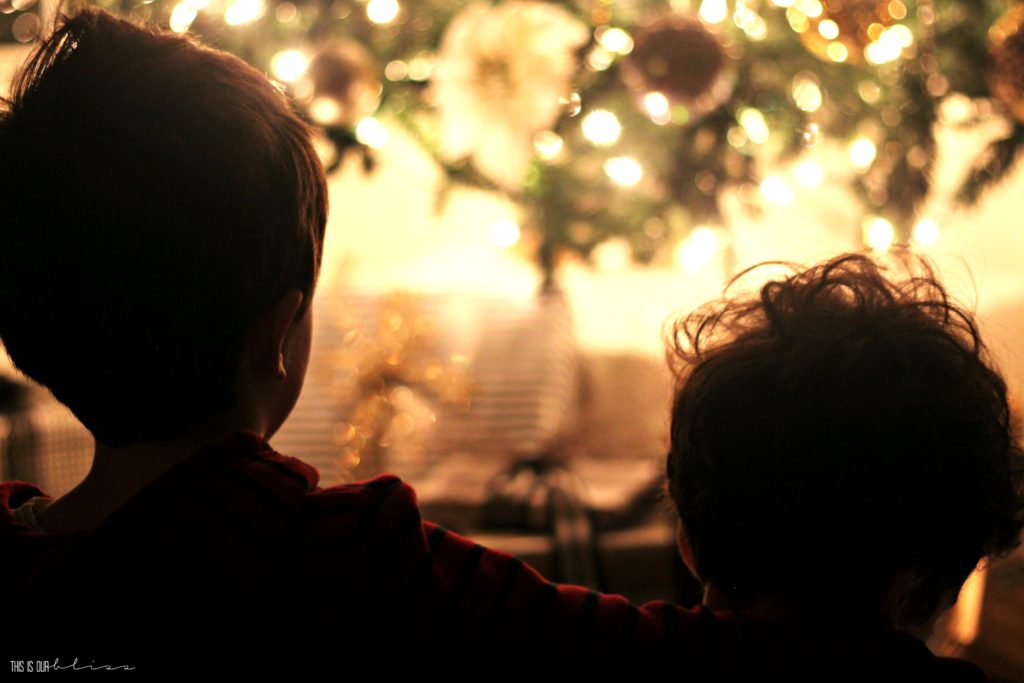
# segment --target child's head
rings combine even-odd
[[[241,350],[255,325],[288,294],[300,301],[295,316],[304,319],[318,275],[327,209],[325,178],[307,129],[281,93],[263,75],[232,56],[203,47],[182,36],[151,31],[93,9],[84,9],[39,46],[0,108],[0,335],[14,363],[70,407],[101,443],[112,446],[172,438],[224,410],[236,400]]]
[[[866,256],[845,256],[770,283],[753,295],[714,302],[676,323],[672,356],[679,380],[673,411],[668,467],[670,492],[681,518],[683,543],[700,579],[739,601],[774,600],[808,613],[845,612],[847,617],[881,618],[902,626],[925,622],[958,589],[980,558],[1014,546],[1024,523],[1020,452],[1011,432],[1006,384],[989,362],[971,314],[952,303],[924,265],[922,275],[894,283]]]

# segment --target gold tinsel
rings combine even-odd
[[[408,436],[416,427],[416,416],[407,410],[407,405],[414,394],[433,404],[459,407],[468,406],[469,394],[464,358],[442,355],[436,348],[432,319],[420,310],[416,297],[406,294],[395,294],[383,299],[376,333],[362,334],[355,330],[350,332],[336,361],[339,366],[351,368],[356,376],[348,397],[351,408],[346,421],[335,425],[334,438],[339,449],[342,474],[345,479],[376,474],[388,469],[387,455],[397,436]]]

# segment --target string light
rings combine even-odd
[[[739,111],[738,122],[739,122],[750,141],[756,144],[764,144],[769,138],[770,132],[764,116],[758,109],[750,108],[745,108]]]
[[[881,96],[881,87],[873,81],[866,80],[860,82],[857,87],[858,94],[865,103],[869,104],[873,104],[877,103]]]
[[[588,54],[586,62],[588,67],[594,71],[604,71],[608,69],[614,61],[615,57],[614,53],[598,45]]]
[[[308,110],[313,120],[322,125],[330,125],[338,123],[341,119],[344,112],[341,106],[335,99],[328,97],[316,97],[310,104]]]
[[[622,127],[618,119],[612,112],[598,109],[590,112],[581,120],[581,129],[585,138],[593,144],[599,146],[609,146],[617,143],[622,131]]]
[[[699,273],[711,260],[719,250],[719,240],[717,231],[707,226],[699,226],[693,230],[689,236],[677,246],[674,252],[674,257],[677,264],[683,271],[691,275]]]
[[[405,79],[409,76],[409,69],[407,63],[401,60],[392,60],[385,66],[384,73],[386,78],[390,81],[401,81]]]
[[[397,0],[369,0],[366,7],[367,16],[373,23],[380,24],[388,24],[395,20],[400,11],[400,7]]]
[[[707,23],[716,24],[722,23],[726,18],[728,13],[725,0],[702,0],[699,10],[699,16],[701,20]]]
[[[824,9],[822,2],[819,0],[797,0],[794,7],[805,15],[810,18],[815,18],[820,16]]]
[[[877,147],[871,140],[864,137],[859,137],[850,143],[848,150],[850,160],[854,167],[859,171],[866,171],[873,163],[877,153]]]
[[[549,161],[557,158],[562,151],[564,146],[564,142],[563,138],[553,131],[541,131],[534,136],[534,147],[538,155],[541,159]]]
[[[839,35],[839,28],[835,21],[827,19],[820,22],[818,26],[818,33],[824,38],[828,40],[835,40]]]
[[[743,0],[738,0],[736,4],[736,8],[733,15],[733,23],[739,28],[752,40],[762,40],[767,35],[767,25],[763,18],[755,11],[749,8]]]
[[[187,1],[185,2],[179,2],[173,9],[169,21],[169,28],[176,33],[183,33],[187,31],[198,16],[198,11],[196,7]]]
[[[794,77],[792,89],[792,97],[798,108],[806,112],[813,112],[818,110],[821,106],[823,102],[823,96],[820,88],[813,75],[803,72]]]
[[[897,25],[886,29],[882,30],[875,40],[866,46],[864,53],[865,58],[870,64],[878,65],[894,61],[900,57],[904,48],[913,44],[913,35],[905,26]]]
[[[621,55],[625,55],[630,53],[634,46],[634,41],[624,30],[617,28],[609,28],[598,31],[598,42],[606,49],[614,53]]]
[[[786,12],[786,18],[792,30],[797,33],[803,33],[809,30],[810,26],[810,22],[806,15],[794,7],[789,7]]]
[[[375,117],[366,117],[357,124],[355,130],[355,134],[358,141],[372,148],[377,149],[383,147],[389,141],[389,135],[387,130]]]
[[[493,244],[500,248],[509,248],[518,243],[521,237],[521,231],[519,225],[511,220],[505,219],[495,222],[490,228],[490,239]]]
[[[434,67],[434,63],[432,58],[424,55],[418,55],[411,60],[408,65],[408,76],[411,80],[419,82],[426,81],[430,76]]]
[[[625,156],[608,158],[604,165],[604,170],[607,176],[612,179],[615,183],[625,187],[632,187],[637,185],[643,176],[643,168],[635,159]]]
[[[278,53],[271,59],[271,70],[278,79],[286,83],[292,82],[304,75],[308,66],[308,61],[305,55],[298,50],[290,49]]]
[[[913,230],[913,240],[924,247],[929,247],[934,245],[938,240],[940,236],[940,228],[937,222],[930,218],[923,218],[916,223]]]
[[[653,122],[659,125],[665,125],[671,121],[671,110],[670,103],[667,97],[660,92],[654,91],[645,94],[642,101],[643,106],[646,111]]]
[[[264,4],[262,0],[234,0],[225,10],[224,21],[229,25],[240,25],[252,22],[260,18],[264,12]]]
[[[832,41],[826,48],[826,54],[832,61],[840,63],[845,62],[849,55],[848,49],[842,42]]]
[[[886,252],[891,246],[895,237],[895,229],[891,222],[884,218],[877,216],[869,216],[864,219],[863,225],[864,237],[865,242],[873,249],[878,252]]]

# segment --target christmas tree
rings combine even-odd
[[[956,200],[969,203],[1009,169],[1024,138],[1024,72],[1018,67],[1024,53],[1024,9],[985,0],[620,0],[457,2],[432,0],[98,0],[108,10],[195,35],[254,64],[282,84],[304,114],[334,145],[333,169],[350,154],[360,155],[369,172],[390,128],[403,126],[436,158],[451,183],[467,183],[507,195],[527,209],[524,229],[536,234],[538,264],[549,274],[565,251],[586,255],[609,237],[627,238],[637,261],[651,261],[682,243],[684,265],[714,247],[723,193],[735,192],[752,212],[766,201],[784,205],[794,200],[792,183],[849,182],[863,200],[865,242],[881,250],[894,241],[934,242],[938,225],[919,211],[935,156],[934,125],[944,115],[950,125],[966,126],[988,117],[1006,117],[1007,133],[974,161]],[[33,0],[0,0],[0,40],[30,42],[43,29]],[[844,148],[844,174],[817,158],[823,148]],[[514,242],[521,226],[495,225],[495,240]],[[781,162],[794,163],[793,181],[767,171]]]

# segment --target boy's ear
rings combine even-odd
[[[258,321],[250,337],[248,353],[248,362],[254,373],[265,375],[269,373],[281,380],[287,376],[285,365],[285,354],[290,332],[296,320],[296,316],[304,298],[302,291],[298,289],[292,289],[285,293]]]

